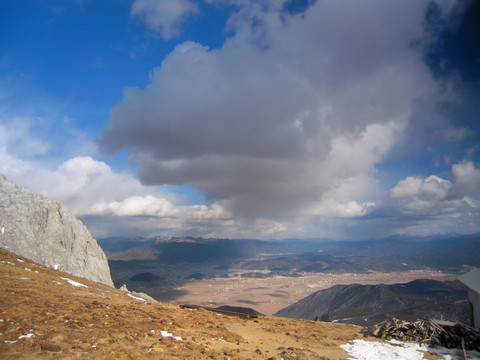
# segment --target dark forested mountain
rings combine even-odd
[[[453,321],[468,322],[469,316],[466,298],[466,288],[458,281],[451,281],[443,282],[432,280],[417,280],[404,284],[380,285],[337,285],[327,289],[318,291],[295,303],[279,311],[273,315],[283,317],[325,321],[335,321],[363,325],[371,325],[394,317],[412,321],[423,318],[440,318]]]

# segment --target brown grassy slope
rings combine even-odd
[[[355,326],[267,317],[256,319],[242,319],[220,315],[202,309],[188,310],[172,304],[141,302],[116,289],[44,267],[11,253],[0,249],[0,359],[74,359],[78,358],[117,359],[279,359],[345,359],[347,355],[338,346],[361,336],[360,328]],[[161,336],[161,331],[167,331],[184,339],[179,341]],[[75,287],[62,278],[74,280],[89,287]],[[19,340],[22,335],[30,336]]]

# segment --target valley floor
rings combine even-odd
[[[455,280],[457,276],[437,271],[415,270],[409,271],[385,273],[379,272],[372,272],[364,274],[345,273],[341,274],[319,273],[307,273],[297,277],[285,277],[279,276],[267,278],[222,278],[208,279],[190,282],[180,288],[181,294],[172,301],[178,304],[184,304],[188,303],[202,305],[225,305],[249,307],[267,315],[271,315],[278,311],[319,290],[326,289],[335,285],[342,284],[346,285],[353,284],[359,284],[368,285],[406,283],[417,279],[448,280]]]

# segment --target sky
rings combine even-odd
[[[480,232],[480,1],[448,0],[114,0],[3,0],[0,4],[0,172],[19,185],[61,201],[85,223],[94,237],[156,235],[272,239],[299,238],[374,239],[395,235],[416,236]]]

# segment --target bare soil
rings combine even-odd
[[[44,267],[11,253],[0,249],[0,359],[77,359],[81,358],[110,359],[303,359],[347,359],[348,355],[338,346],[363,336],[360,327],[347,325],[267,317],[255,319],[243,319],[222,315],[201,309],[181,309],[178,305],[141,301],[113,288]],[[170,333],[179,340],[162,335],[162,331]]]

